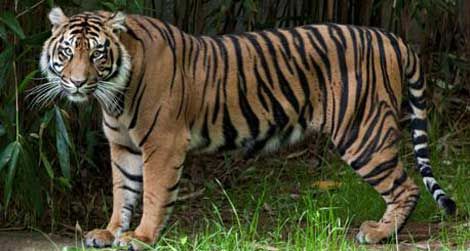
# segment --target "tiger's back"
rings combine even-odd
[[[264,150],[274,150],[283,145],[297,142],[313,131],[331,134],[335,143],[340,143],[342,136],[355,125],[348,123],[363,110],[375,106],[377,101],[385,102],[395,115],[399,112],[397,106],[401,98],[403,77],[402,64],[402,55],[407,55],[406,46],[395,36],[377,30],[360,27],[330,24],[328,25],[310,25],[291,29],[275,30],[214,37],[198,37],[190,47],[185,62],[192,62],[193,68],[184,68],[196,87],[193,94],[198,100],[194,105],[195,110],[191,113],[198,116],[191,121],[192,140],[191,145],[194,150],[206,152],[239,148],[244,148],[249,154]],[[375,68],[369,67],[376,64],[380,67]]]

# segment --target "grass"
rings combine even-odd
[[[290,161],[265,156],[262,161],[253,162],[237,174],[237,179],[229,186],[225,188],[216,179],[204,183],[205,192],[202,198],[189,200],[178,204],[170,222],[156,246],[155,250],[364,250],[368,247],[356,244],[353,239],[354,230],[365,220],[376,220],[380,218],[385,208],[380,196],[370,187],[359,179],[350,168],[345,165],[336,157],[332,156],[315,167],[305,158],[300,157]],[[435,223],[443,220],[447,224],[431,235],[430,240],[439,241],[444,250],[464,250],[470,239],[470,229],[461,224],[463,218],[447,219],[440,212],[432,198],[425,190],[418,174],[411,170],[409,162],[408,169],[417,183],[421,186],[422,196],[416,209],[409,221],[411,225],[415,223]],[[470,199],[466,192],[469,183],[470,171],[470,162],[467,154],[453,156],[451,165],[440,165],[438,158],[433,158],[436,173],[440,182],[458,203],[460,215],[470,215]],[[386,247],[391,250],[399,249],[393,239]],[[234,168],[227,159],[226,168]],[[421,241],[409,236],[409,242]],[[406,230],[401,236],[407,236]]]

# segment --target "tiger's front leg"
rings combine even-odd
[[[112,215],[106,229],[95,229],[87,233],[85,237],[86,246],[99,248],[112,246],[114,240],[119,237],[122,232],[129,229],[133,211],[141,195],[143,178],[142,177],[142,157],[140,152],[134,151],[130,148],[111,143],[110,145],[111,151],[111,159],[113,183],[113,210]]]
[[[171,211],[176,200],[179,186],[179,182],[188,145],[188,138],[180,131],[178,135],[166,135],[163,132],[164,137],[158,137],[147,140],[152,142],[142,147],[143,153],[143,215],[139,224],[135,231],[124,232],[116,241],[118,246],[128,246],[132,250],[140,250],[146,246],[141,244],[153,244],[164,225]]]

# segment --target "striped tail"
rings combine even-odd
[[[449,198],[437,182],[432,173],[431,165],[429,157],[429,151],[427,129],[427,125],[426,102],[424,97],[425,83],[425,79],[417,54],[408,48],[407,59],[405,73],[406,78],[408,82],[409,99],[413,114],[411,122],[412,139],[417,167],[423,179],[423,181],[427,189],[432,195],[435,201],[438,203],[439,207],[444,209],[448,215],[454,214],[456,209],[455,202]]]

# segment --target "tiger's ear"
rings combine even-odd
[[[119,33],[127,30],[126,26],[125,25],[126,17],[127,17],[125,13],[121,12],[117,12],[113,14],[112,14],[106,23],[111,28],[114,33],[119,34]]]
[[[55,7],[49,12],[48,17],[52,25],[53,25],[53,29],[68,21],[68,17],[65,15],[60,7]]]

